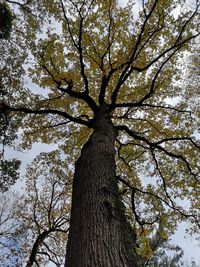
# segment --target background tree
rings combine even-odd
[[[17,20],[13,10],[17,2],[13,1],[3,1],[0,5],[0,104],[5,102],[10,104],[19,99],[16,93],[17,91],[21,91],[21,84],[23,79],[24,71],[23,65],[27,54],[25,50],[25,43],[23,39],[23,35],[20,29],[22,20]],[[9,158],[6,155],[6,151],[8,147],[14,149],[17,147],[17,143],[19,123],[21,119],[7,111],[5,112],[1,111],[0,116],[0,190],[5,191],[9,189],[9,187],[15,183],[19,176],[19,170],[20,160]],[[12,6],[7,4],[11,2]]]
[[[194,6],[189,6],[186,1],[165,1],[159,0],[143,2],[139,16],[133,13],[134,4],[132,0],[125,8],[119,7],[116,1],[90,1],[77,0],[29,2],[29,10],[35,9],[36,18],[28,16],[24,23],[30,30],[25,32],[27,47],[33,58],[28,74],[41,89],[46,89],[46,93],[35,94],[22,89],[16,94],[20,96],[11,103],[3,102],[0,107],[2,112],[17,114],[24,113],[28,115],[21,119],[26,139],[24,144],[26,147],[39,140],[47,143],[56,142],[65,154],[70,163],[76,162],[72,199],[72,208],[66,262],[66,266],[132,266],[137,266],[138,256],[144,255],[149,258],[152,253],[150,243],[151,237],[162,223],[162,234],[166,238],[175,230],[179,221],[188,219],[198,227],[199,215],[198,201],[199,187],[199,165],[198,161],[199,145],[194,135],[197,125],[195,107],[184,100],[185,92],[178,82],[182,76],[180,65],[184,52],[192,47],[192,42],[198,35],[198,19],[199,1],[195,2]],[[127,189],[125,196],[119,194],[118,188]],[[127,200],[131,209],[125,208],[122,199]],[[185,207],[185,201],[190,204]]]
[[[14,149],[15,145],[15,141],[17,140],[17,128],[18,128],[17,124],[17,120],[10,116],[9,112],[1,112],[0,117],[0,191],[3,192],[8,190],[10,186],[14,184],[15,182],[19,177],[19,171],[20,161],[17,159],[7,159],[5,153],[6,149],[9,147]],[[6,94],[7,94],[3,88],[3,86],[0,81],[1,87],[0,96],[2,100],[4,99]]]
[[[144,253],[144,257],[139,258],[139,266],[144,267],[181,267],[186,266],[183,260],[183,256],[184,254],[183,250],[179,246],[175,246],[170,243],[169,240],[164,239],[157,233],[151,240],[151,248],[153,253],[152,254],[148,259]]]
[[[5,147],[7,146],[11,146],[13,141],[14,141],[17,136],[16,134],[15,123],[11,122],[7,115],[5,113],[0,115],[0,136],[1,138],[0,143],[1,147],[0,154],[0,191],[7,191],[11,185],[13,185],[18,178],[19,176],[19,171],[20,161],[16,159],[11,159],[9,160],[5,158]]]
[[[22,23],[25,32],[28,30],[26,21],[30,21],[34,14],[34,6],[33,10],[27,7],[29,1],[19,1],[5,0],[0,2],[0,104],[5,102],[11,105],[16,101],[20,102],[21,97],[23,98],[25,87],[22,88],[22,84],[27,84],[28,80],[24,77],[25,73],[24,65],[29,61],[28,54],[25,43],[29,41],[24,37],[24,33],[21,29]],[[18,129],[20,125],[21,118],[14,115],[7,111],[5,112],[2,110],[0,114],[0,190],[4,191],[8,190],[10,186],[14,184],[19,177],[19,169],[20,161],[16,159],[8,159],[5,153],[8,147],[12,149],[16,149],[18,141]],[[20,94],[16,94],[16,92],[20,92]]]
[[[61,154],[56,150],[48,154],[43,153],[36,158],[28,168],[26,174],[27,180],[24,195],[20,197],[16,195],[15,199],[11,194],[3,195],[1,207],[1,218],[0,223],[1,229],[1,245],[5,247],[2,250],[1,265],[3,266],[23,266],[29,267],[34,266],[48,266],[49,261],[53,263],[57,266],[62,266],[64,259],[66,242],[69,225],[69,217],[72,171],[66,168],[66,161],[61,158]],[[9,199],[13,199],[11,204]],[[65,204],[67,199],[68,205]],[[68,178],[66,181],[66,174]]]
[[[57,266],[61,266],[63,263],[68,230],[69,226],[69,218],[70,202],[69,200],[71,192],[71,170],[66,168],[66,161],[61,158],[61,153],[54,151],[48,154],[43,153],[37,157],[27,171],[27,182],[25,190],[26,193],[20,202],[17,215],[16,220],[23,223],[23,227],[22,231],[27,231],[27,238],[23,241],[24,255],[23,262],[27,262],[26,267],[37,266],[47,266],[48,262],[53,262]]]
[[[12,29],[12,25],[13,17],[11,11],[10,11],[8,6],[4,3],[0,3],[0,39],[4,39],[8,38]]]
[[[16,211],[18,210],[19,196],[19,195],[13,193],[9,193],[7,192],[3,194],[1,192],[0,197],[0,249],[1,253],[0,257],[0,261],[3,267],[16,267],[21,266],[20,263],[20,259],[22,256],[21,250],[22,248],[21,244],[24,239],[24,237],[21,232],[20,234],[20,230],[22,227],[20,220],[16,220]]]

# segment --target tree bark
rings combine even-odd
[[[115,171],[116,167],[115,162],[115,152],[114,145],[117,133],[111,121],[110,116],[105,107],[100,109],[95,116],[93,122],[93,127],[94,131],[87,142],[82,149],[80,158],[76,162],[73,186],[72,205],[71,212],[69,236],[67,245],[67,249],[65,267],[136,267],[133,244],[134,244],[134,235],[126,219],[124,211],[124,207],[120,199]]]

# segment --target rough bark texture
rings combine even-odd
[[[124,208],[119,196],[115,170],[115,154],[114,143],[117,134],[106,110],[102,109],[96,115],[93,124],[94,131],[89,140],[82,149],[81,155],[76,164],[75,169],[75,175],[73,183],[73,194],[69,236],[67,248],[65,267],[134,267],[138,265],[134,262],[133,243],[134,236],[131,231],[124,214]]]

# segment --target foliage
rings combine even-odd
[[[92,131],[92,120],[99,107],[105,103],[118,133],[116,141],[116,166],[119,184],[123,199],[127,204],[127,215],[131,224],[137,232],[138,244],[138,254],[150,259],[153,253],[150,240],[162,224],[160,235],[167,240],[177,227],[180,221],[187,220],[193,224],[193,231],[198,231],[199,223],[199,163],[198,158],[200,146],[199,141],[195,134],[198,128],[199,108],[196,102],[185,101],[189,92],[189,99],[195,99],[198,85],[194,85],[195,91],[189,90],[189,86],[183,86],[182,82],[185,74],[181,65],[185,65],[185,52],[192,53],[195,49],[195,40],[199,35],[199,1],[190,7],[187,1],[173,0],[154,0],[143,1],[138,14],[134,13],[134,1],[129,1],[126,7],[120,7],[116,1],[106,0],[91,1],[78,0],[40,1],[31,0],[25,3],[25,9],[19,9],[24,15],[23,19],[16,15],[16,26],[19,22],[24,26],[21,35],[15,34],[25,47],[21,54],[22,58],[14,68],[22,73],[23,79],[16,79],[16,75],[9,72],[15,97],[0,104],[0,111],[21,116],[19,125],[24,129],[23,147],[29,148],[33,142],[56,143],[72,166],[80,153],[80,149]],[[23,74],[25,55],[30,55],[30,61]],[[24,79],[30,79],[32,83],[28,91]],[[17,91],[13,83],[17,80]]]
[[[18,212],[15,217],[16,221],[21,222],[22,227],[20,231],[26,233],[26,237],[21,244],[22,248],[21,253],[23,256],[19,257],[21,261],[27,263],[27,267],[33,265],[34,263],[46,267],[49,261],[60,267],[63,263],[67,237],[69,217],[71,186],[72,173],[71,170],[66,168],[66,162],[58,151],[54,151],[48,154],[43,153],[38,156],[29,167],[26,174],[27,180],[25,190],[25,194],[21,199],[17,208]]]
[[[6,147],[12,147],[14,142],[17,138],[17,133],[16,135],[17,127],[16,120],[12,120],[14,119],[6,112],[2,112],[0,115],[0,143],[1,147],[0,154],[0,191],[2,192],[8,190],[11,185],[13,185],[18,178],[19,176],[19,171],[20,161],[17,159],[11,159],[9,160],[5,158],[5,153]]]
[[[184,264],[182,260],[183,255],[183,251],[180,247],[171,245],[167,242],[166,241],[160,245],[158,245],[158,247],[153,257],[146,262],[144,264],[145,267],[179,267],[184,266]],[[172,252],[174,252],[173,255],[172,254],[171,256]]]
[[[1,159],[0,164],[0,178],[1,176],[0,181],[0,191],[3,192],[8,190],[10,186],[14,184],[19,177],[19,171],[20,161],[16,159],[8,160]]]
[[[1,194],[0,195],[0,248],[1,252],[0,256],[0,260],[3,267],[16,267],[21,266],[20,263],[20,259],[22,255],[21,252],[21,243],[23,239],[24,241],[25,236],[21,233],[19,229],[23,227],[22,226],[20,222],[16,220],[16,213],[18,209],[19,196],[13,193],[9,193],[8,192]]]
[[[4,15],[1,14],[0,18],[1,20],[0,25],[3,27],[7,27],[3,33],[4,35],[0,43],[0,106],[5,102],[11,104],[16,100],[20,101],[21,96],[22,98],[23,92],[20,96],[16,93],[22,91],[22,87],[24,71],[23,65],[27,56],[27,55],[22,34],[19,30],[21,21],[17,20],[13,20],[14,16],[14,12],[12,7],[8,6],[6,2],[0,4],[1,7],[0,12],[3,12]],[[15,116],[12,112],[6,111],[2,109],[0,113],[0,191],[4,191],[8,190],[10,186],[14,184],[19,177],[19,169],[20,161],[16,159],[8,159],[5,154],[8,147],[12,149],[16,149],[16,144],[18,137],[18,129],[20,125],[21,118]],[[12,25],[12,34],[10,34],[11,27]]]
[[[0,3],[0,39],[7,39],[9,36],[12,28],[12,24],[13,18],[12,14],[8,7],[5,3]]]
[[[4,191],[8,190],[11,185],[13,185],[18,178],[19,176],[19,172],[20,161],[16,159],[6,159],[5,156],[5,151],[7,147],[14,147],[14,143],[17,139],[17,137],[18,119],[14,118],[15,117],[10,114],[10,112],[4,112],[2,111],[0,115],[0,191]],[[3,71],[1,71],[0,78],[0,90],[1,88],[0,95],[1,99],[8,99],[8,92],[6,92],[3,83]]]

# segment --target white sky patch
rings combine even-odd
[[[118,4],[122,7],[125,7],[127,5],[128,1],[129,0],[118,0]]]
[[[174,106],[181,102],[182,98],[183,97],[178,96],[176,97],[167,97],[165,100],[166,104],[168,104]]]
[[[34,94],[41,94],[39,95],[43,94],[41,95],[46,96],[48,95],[49,92],[50,94],[50,89],[49,91],[46,87],[45,89],[40,87],[40,86],[35,83],[33,83],[31,78],[26,75],[24,78],[24,83],[25,87],[26,87]]]
[[[133,9],[134,13],[138,14],[137,13],[142,9],[142,1],[140,0],[136,0],[133,8],[134,10]],[[118,0],[118,2],[119,6],[123,7],[127,7],[126,6],[129,1],[127,0]]]
[[[200,255],[199,253],[200,249],[200,245],[199,241],[195,240],[195,237],[191,237],[190,235],[185,232],[188,227],[188,225],[189,224],[181,222],[177,230],[173,236],[171,237],[171,241],[175,244],[180,246],[184,251],[184,254],[183,259],[185,263],[185,266],[191,267],[191,263],[192,259],[195,259],[196,264],[195,266],[199,267],[200,265]]]
[[[200,140],[200,128],[199,130],[197,129],[196,129],[193,134],[194,137],[198,140]]]

